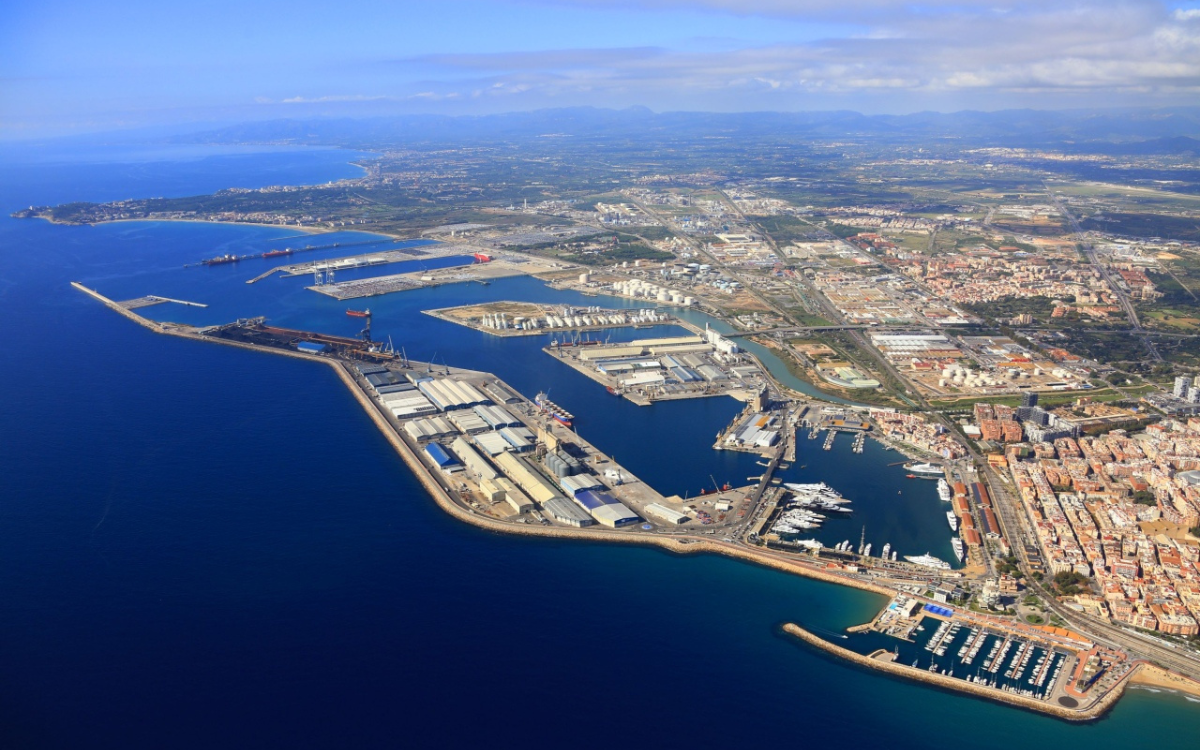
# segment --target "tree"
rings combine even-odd
[[[1133,494],[1133,499],[1136,504],[1148,506],[1154,506],[1158,504],[1154,493],[1148,490],[1139,490]]]

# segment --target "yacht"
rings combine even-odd
[[[937,491],[940,499],[944,502],[951,502],[953,495],[951,488],[947,481],[943,478],[939,478],[937,486]]]
[[[914,564],[926,567],[943,570],[948,570],[952,568],[950,564],[927,553],[926,554],[917,556],[906,556],[905,559]]]
[[[960,537],[952,537],[951,543],[955,554],[959,562],[963,562],[965,555],[964,545]]]

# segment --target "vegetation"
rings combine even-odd
[[[1148,506],[1155,506],[1157,503],[1156,497],[1154,493],[1148,490],[1139,490],[1133,494],[1133,499],[1136,504]]]
[[[1073,571],[1065,571],[1055,574],[1053,581],[1053,586],[1063,595],[1074,595],[1087,592],[1089,579],[1085,576]]]

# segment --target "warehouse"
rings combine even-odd
[[[524,428],[510,428],[506,427],[498,431],[499,436],[508,443],[511,449],[519,453],[529,452],[533,450],[535,444],[531,441],[532,436],[531,432],[528,437],[523,433],[529,433],[528,429]]]
[[[425,451],[428,458],[431,462],[445,474],[451,474],[458,471],[462,471],[462,466],[440,445],[436,443],[431,443],[425,446]]]
[[[683,367],[674,367],[670,369],[671,374],[678,380],[683,383],[699,382],[701,378],[699,375],[690,369]]]
[[[461,432],[465,434],[475,434],[489,431],[491,428],[485,421],[472,411],[457,411],[448,415],[448,420]]]
[[[434,418],[416,419],[406,423],[404,428],[408,435],[419,442],[453,436],[457,431],[447,420],[441,417],[432,417]]]
[[[409,383],[394,383],[396,384],[383,385],[375,388],[376,392],[381,396],[387,394],[409,392],[415,392],[417,387]]]
[[[598,481],[596,477],[586,474],[571,475],[561,476],[558,480],[560,485],[569,497],[577,497],[579,493],[595,490],[601,490],[605,489],[604,485]]]
[[[517,427],[523,424],[507,410],[499,406],[489,405],[480,405],[473,408],[474,413],[493,429],[499,429],[503,427]]]
[[[580,491],[574,495],[574,499],[577,504],[603,525],[615,528],[635,523],[641,520],[636,514],[614,497],[606,492],[588,489]]]
[[[652,346],[648,348],[649,353],[656,356],[670,354],[680,355],[687,354],[706,353],[712,351],[712,347],[707,344],[676,344],[674,345],[668,345]]]
[[[664,376],[659,372],[641,372],[626,378],[622,378],[619,382],[623,387],[633,387],[655,385],[662,385],[665,381]]]
[[[510,453],[505,452],[495,457],[496,464],[511,480],[533,500],[543,504],[551,498],[560,497],[560,492],[525,461]]]
[[[493,401],[498,404],[515,404],[521,402],[521,398],[514,393],[504,385],[498,382],[492,382],[484,385],[484,388]]]
[[[474,443],[484,452],[488,455],[494,457],[500,454],[508,452],[513,447],[498,433],[494,432],[490,432],[473,436]]]
[[[624,345],[620,346],[596,347],[585,348],[580,352],[579,357],[581,361],[590,361],[603,359],[641,356],[645,352],[644,347],[632,345]]]
[[[648,516],[652,516],[671,524],[678,525],[682,524],[689,520],[689,517],[685,514],[658,503],[653,503],[645,506],[645,512]]]
[[[467,469],[473,474],[482,479],[494,479],[499,475],[491,464],[478,453],[462,436],[456,438],[451,445],[451,449]]]
[[[562,497],[556,497],[542,503],[543,510],[554,520],[564,524],[576,527],[582,527],[591,525],[595,522],[590,516],[574,504]]]
[[[613,528],[617,528],[638,523],[642,519],[622,503],[617,502],[598,507],[592,511],[592,515],[600,524]]]
[[[717,368],[711,365],[705,364],[697,368],[697,372],[706,380],[710,381],[714,381],[727,379],[727,375]]]

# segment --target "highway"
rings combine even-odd
[[[1114,293],[1129,319],[1135,335],[1139,337],[1153,360],[1159,362],[1164,360],[1142,327],[1135,310],[1122,285],[1115,282],[1109,269],[1098,261],[1094,247],[1085,235],[1078,221],[1056,194],[1046,186],[1047,195],[1071,225],[1078,241],[1089,263],[1099,271]]]

